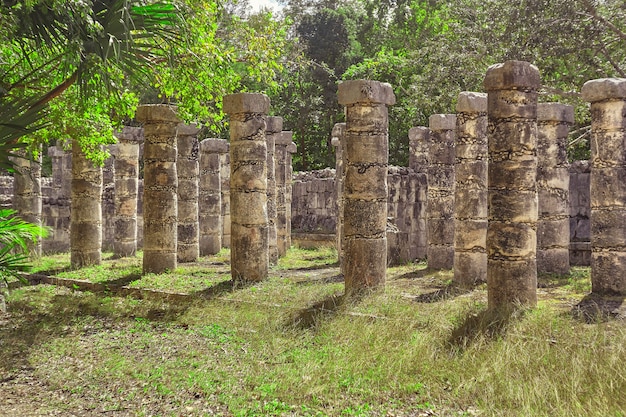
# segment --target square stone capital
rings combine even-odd
[[[493,65],[488,68],[483,84],[486,91],[517,89],[527,89],[535,91],[539,89],[541,84],[540,75],[538,68],[528,62],[512,60]]]
[[[333,141],[335,138],[339,141],[340,141],[344,138],[346,127],[346,123],[337,123],[332,127],[331,137]],[[332,145],[335,146],[339,146],[337,145]]]
[[[456,114],[434,114],[429,117],[429,126],[430,130],[434,130],[438,131],[443,130],[456,130]]]
[[[274,116],[269,116],[267,117],[266,118],[266,134],[278,133],[282,131],[283,127],[283,119],[282,117]]]
[[[456,107],[456,111],[459,113],[483,113],[487,112],[487,94],[484,93],[463,91],[459,94]]]
[[[417,126],[419,127],[414,127],[410,129],[408,133],[409,141],[420,141],[418,142],[426,141],[428,140],[430,132],[430,128],[422,126]]]
[[[349,80],[341,83],[338,88],[338,103],[344,105],[348,105],[358,103],[368,104],[369,103],[391,105],[395,104],[396,100],[391,84],[376,81],[366,80]]]
[[[183,136],[196,136],[200,130],[197,126],[197,125],[198,124],[194,123],[189,124],[181,123],[177,126],[177,134]]]
[[[276,145],[280,145],[287,146],[291,144],[293,139],[293,132],[291,131],[282,131],[280,135],[277,136],[275,143]]]
[[[604,78],[602,79],[596,79],[588,81],[583,85],[581,92],[583,100],[591,103],[600,101],[613,99],[614,100],[621,100],[626,99],[626,78]]]
[[[180,123],[181,121],[177,114],[177,107],[166,104],[147,104],[138,106],[135,116],[137,120],[143,123],[157,123],[161,122],[168,123]]]
[[[223,98],[223,111],[227,114],[252,113],[267,114],[270,107],[270,98],[264,94],[258,93],[239,93],[227,95]]]
[[[199,144],[199,149],[201,153],[215,153],[224,154],[229,152],[229,148],[230,146],[227,140],[223,139],[213,138],[209,138],[202,140]]]
[[[574,110],[573,106],[556,103],[539,103],[537,107],[537,121],[549,121],[562,122],[572,124],[574,123]]]

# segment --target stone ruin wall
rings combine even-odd
[[[388,199],[388,228],[397,228],[398,234],[391,239],[388,231],[389,246],[388,251],[398,263],[425,258],[427,242],[426,237],[426,175],[404,167],[390,167],[388,177],[389,194]],[[304,246],[324,243],[333,246],[337,219],[336,191],[334,169],[327,168],[322,170],[294,173],[292,211],[292,232],[297,244]],[[575,161],[570,166],[570,265],[586,266],[590,265],[590,199],[589,195],[590,167],[588,161]]]

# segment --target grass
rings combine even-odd
[[[182,302],[126,298],[43,285],[13,290],[8,298],[9,318],[0,324],[0,417],[4,409],[3,399],[21,389],[21,378],[42,383],[35,402],[22,400],[39,412],[52,410],[80,415],[181,416],[558,416],[626,416],[626,326],[623,321],[602,320],[589,324],[572,314],[573,306],[585,297],[589,289],[589,268],[575,268],[569,276],[540,276],[539,305],[535,309],[519,311],[508,317],[491,316],[486,310],[486,287],[467,292],[452,291],[451,271],[429,272],[423,264],[409,264],[389,269],[387,287],[358,301],[342,302],[343,284],[336,279],[338,268],[333,250],[291,250],[264,282]],[[161,276],[138,277],[130,285],[196,294],[228,279],[225,252]],[[135,273],[140,261],[134,266],[108,259],[101,270],[82,270],[83,278],[116,280]]]

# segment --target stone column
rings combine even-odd
[[[176,160],[177,162],[177,143],[176,134],[177,126],[181,121],[177,116],[175,108],[168,105],[160,104],[156,105],[142,105],[137,108],[136,119],[144,124],[144,181],[143,204],[143,273],[161,273],[174,270],[177,266],[177,232],[178,214],[177,191],[178,186]]]
[[[177,154],[176,167],[178,180],[177,199],[178,208],[177,243],[177,261],[182,263],[198,261],[199,253],[199,233],[198,182],[199,173],[198,154],[198,142],[197,135],[199,130],[195,124],[188,125],[182,123],[177,126]]]
[[[344,194],[345,291],[347,295],[357,294],[365,290],[383,286],[385,282],[387,263],[387,241],[386,236],[387,214],[387,180],[389,144],[388,139],[388,106],[395,104],[395,97],[389,84],[366,80],[343,81],[338,87],[338,102],[346,107],[346,121],[345,146],[346,156]]]
[[[115,160],[117,156],[117,144],[108,145],[104,148],[109,152],[110,156],[104,162],[102,169],[103,180],[102,191],[102,250],[109,251],[113,250],[114,240],[115,194],[115,186],[114,182],[115,174]]]
[[[523,61],[509,61],[489,67],[484,82],[485,89],[488,93],[488,199],[489,203],[487,241],[488,267],[487,277],[488,291],[488,304],[490,309],[510,309],[518,303],[533,306],[537,303],[537,270],[536,261],[538,204],[536,183],[537,161],[537,91],[540,86],[540,74],[535,66]]]
[[[333,126],[332,133],[331,144],[335,147],[336,163],[335,173],[336,203],[336,214],[337,218],[336,225],[336,247],[341,273],[344,274],[344,267],[345,265],[343,257],[344,245],[343,231],[344,219],[344,195],[345,173],[345,137],[346,123],[338,123]]]
[[[427,173],[429,161],[428,154],[429,156],[430,142],[429,144],[430,131],[427,127],[419,126],[410,129],[408,133],[409,141],[409,168],[418,173]]]
[[[287,213],[291,219],[291,192],[290,194],[291,184],[291,168],[289,163],[290,153],[286,150],[292,144],[292,133],[283,131],[280,136],[276,136],[275,149],[275,170],[277,194],[277,245],[279,256],[284,256],[290,247],[290,221],[287,220]]]
[[[52,146],[48,148],[48,155],[51,159],[52,171],[52,187],[51,198],[48,199],[48,207],[46,210],[49,214],[44,220],[45,225],[51,229],[51,235],[43,241],[43,251],[52,253],[67,252],[70,250],[70,232],[70,203],[71,177],[71,153],[65,152],[61,146]]]
[[[626,295],[626,112],[626,78],[609,78],[587,81],[582,88],[582,99],[591,103],[591,116],[592,120],[591,139],[591,275],[593,293],[605,295]]]
[[[487,278],[487,259],[486,246],[487,224],[487,95],[482,93],[462,92],[458,96],[457,107],[455,153],[456,157],[455,168],[454,212],[454,282],[462,286],[472,286],[477,283],[486,282]]]
[[[267,200],[267,170],[266,117],[270,104],[269,98],[265,94],[245,93],[226,95],[223,101],[223,111],[230,116],[230,138],[231,236],[231,274],[235,281],[253,282],[265,279],[268,273],[269,262]]]
[[[275,148],[276,138],[282,134],[283,122],[283,117],[266,117],[266,124],[267,152],[267,202],[268,224],[268,234],[269,260],[271,264],[276,264],[278,260],[279,255],[277,243],[277,191],[275,169]]]
[[[230,196],[230,144],[226,141],[226,152],[221,154],[220,155],[221,205],[222,204],[221,210],[222,224],[222,247],[227,248],[231,248],[231,219]]]
[[[286,247],[289,249],[292,245],[292,238],[291,234],[292,228],[292,212],[293,190],[293,155],[297,153],[297,146],[295,142],[291,141],[286,148],[286,173],[285,186],[286,194],[285,211],[286,227],[285,225],[286,233]],[[293,132],[289,131],[284,131],[283,133],[290,141],[293,137]]]
[[[428,240],[427,257],[428,267],[432,269],[452,269],[454,262],[454,189],[455,175],[454,171],[455,155],[455,148],[456,114],[435,114],[429,117],[430,138],[429,142],[428,171],[427,234]]]
[[[101,261],[102,237],[102,167],[94,165],[92,161],[87,159],[79,143],[73,139],[72,144],[72,165],[70,225],[70,236],[71,264],[72,268],[79,268],[92,265],[99,265]]]
[[[34,157],[22,150],[15,152],[22,157],[11,158],[15,166],[15,170],[13,186],[13,208],[24,221],[34,224],[40,227],[42,226],[42,203],[41,180],[41,155],[40,152],[36,159],[29,159]],[[30,254],[34,256],[41,256],[42,246],[41,240],[39,238],[35,244],[29,246]]]
[[[537,109],[537,122],[538,126],[537,147],[537,181],[538,203],[537,245],[537,269],[539,274],[544,272],[560,274],[568,274],[570,269],[569,250],[570,233],[569,212],[569,164],[567,158],[567,148],[569,127],[574,121],[574,111],[572,106],[555,103],[539,103]]]
[[[114,233],[113,253],[115,258],[127,257],[136,255],[137,245],[137,207],[139,163],[139,145],[136,138],[132,133],[137,128],[125,127],[118,135],[117,154],[115,160],[115,198]]]
[[[200,142],[200,157],[199,205],[200,243],[200,255],[204,256],[217,254],[220,250],[222,246],[223,227],[222,208],[221,171],[221,156],[229,151],[228,142],[222,139],[209,138]]]

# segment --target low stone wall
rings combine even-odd
[[[335,184],[335,170],[328,168],[323,170],[295,173],[293,179],[292,214],[292,233],[305,234],[335,234],[337,219],[337,206],[336,202],[337,196]]]

